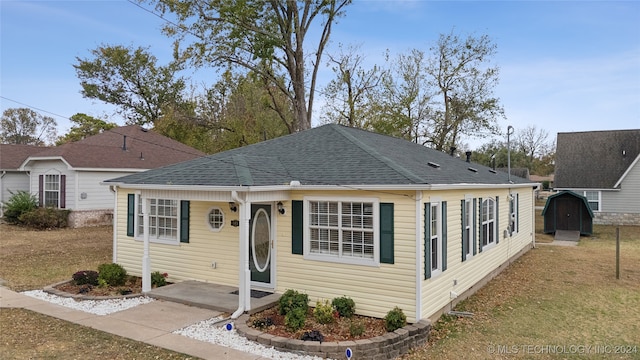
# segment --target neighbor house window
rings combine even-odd
[[[600,209],[600,191],[584,191],[584,195],[586,198],[590,207],[591,207],[592,211],[599,211]]]
[[[210,209],[207,216],[207,221],[210,228],[214,231],[219,231],[222,227],[224,224],[224,215],[221,209],[217,207],[215,207]]]
[[[519,197],[517,193],[516,194],[512,194],[511,193],[509,202],[510,210],[510,226],[509,228],[512,235],[517,233],[518,231],[518,219],[519,213],[518,215]]]
[[[376,200],[326,200],[310,199],[305,202],[306,223],[305,230],[308,236],[305,236],[306,256],[311,259],[364,264],[377,264],[379,230],[377,223],[378,204]]]
[[[495,204],[495,200],[491,199],[486,199],[482,201],[481,214],[482,225],[481,232],[481,243],[483,247],[495,243],[496,239],[495,219],[496,217],[495,210],[496,212]]]
[[[178,201],[167,199],[148,199],[149,227],[149,238],[156,239],[175,241],[178,240]],[[137,226],[138,236],[143,236],[144,232],[144,218],[142,210],[142,198],[138,194],[138,203]]]
[[[44,175],[44,206],[58,208],[60,204],[60,175],[54,174]]]

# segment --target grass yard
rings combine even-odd
[[[459,304],[455,310],[473,312],[473,318],[455,318],[447,315],[437,322],[430,343],[408,355],[403,359],[478,359],[495,358],[574,359],[581,358],[640,359],[640,227],[622,227],[620,279],[616,279],[615,256],[615,227],[594,225],[594,237],[582,239],[578,247],[563,247],[540,244],[523,256],[473,296]],[[550,354],[553,350],[561,354]]]
[[[561,247],[541,244],[552,241],[552,236],[541,234],[541,216],[536,217],[538,247],[528,252],[473,296],[459,304],[456,310],[472,312],[473,318],[455,318],[446,316],[434,325],[430,343],[406,356],[405,360],[438,359],[532,358],[536,359],[579,358],[603,358],[640,359],[640,227],[621,227],[621,279],[615,279],[615,227],[594,226],[594,237],[582,239],[578,247]],[[96,269],[99,264],[111,261],[111,228],[93,228],[35,232],[0,224],[0,278],[6,280],[9,288],[18,291],[41,288],[52,283],[68,279],[77,270]],[[0,314],[0,352],[3,358],[22,359],[34,358],[63,359],[189,359],[188,356],[115,336],[29,311],[18,309],[1,309]],[[548,354],[548,349],[586,352],[581,354]],[[634,354],[616,354],[612,352],[636,349]],[[591,346],[590,353],[586,353],[587,346]]]

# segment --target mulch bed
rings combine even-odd
[[[324,337],[323,341],[327,342],[356,340],[370,338],[386,334],[385,320],[381,319],[363,316],[355,315],[351,318],[336,317],[332,323],[326,324],[321,324],[316,321],[313,315],[313,308],[309,308],[305,324],[303,328],[295,332],[289,332],[284,324],[284,316],[278,313],[277,307],[274,307],[252,315],[248,322],[249,326],[265,333],[288,338],[301,339],[306,332],[319,331]],[[352,336],[350,331],[352,324],[355,326],[362,326],[364,332],[358,336]],[[270,318],[272,325],[261,328],[253,326],[255,322],[263,321]]]
[[[128,276],[124,286],[110,286],[102,287],[85,284],[86,285],[77,285],[72,281],[54,286],[55,289],[71,294],[80,294],[88,296],[119,296],[133,294],[142,294],[142,280],[140,277]]]

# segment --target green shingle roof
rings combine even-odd
[[[294,134],[184,162],[107,181],[126,184],[191,185],[214,186],[262,186],[287,185],[292,181],[298,181],[303,185],[402,185],[423,184],[438,185],[459,184],[508,184],[508,174],[499,171],[495,173],[485,166],[466,162],[462,159],[407,141],[358,129],[329,124]],[[529,181],[511,175],[513,183],[528,183]]]

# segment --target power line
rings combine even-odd
[[[57,114],[40,108],[33,106],[2,96],[0,96],[2,99],[16,103],[27,107],[31,109],[33,109],[46,113],[65,119],[70,120],[68,117]]]

